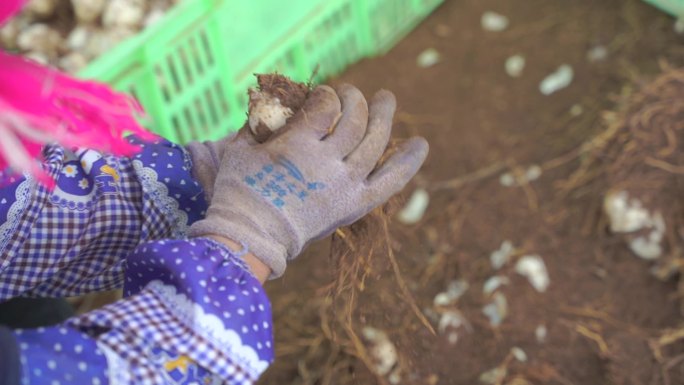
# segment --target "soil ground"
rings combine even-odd
[[[502,187],[497,176],[508,170],[558,159],[604,130],[603,111],[617,110],[616,97],[659,75],[665,63],[677,68],[684,63],[683,37],[673,32],[674,19],[638,0],[511,1],[507,0],[448,0],[388,54],[356,64],[334,81],[356,84],[368,96],[382,87],[394,91],[399,103],[394,129],[398,136],[423,135],[430,141],[431,153],[420,174],[404,192],[405,196],[418,186],[430,190],[431,203],[421,223],[411,226],[394,223],[391,229],[400,270],[420,309],[434,313],[433,298],[455,279],[464,280],[471,286],[455,306],[473,327],[458,329],[458,342],[450,343],[445,332],[432,335],[412,312],[390,268],[373,270],[360,291],[353,321],[356,329],[369,325],[386,331],[397,348],[403,384],[477,384],[481,374],[504,363],[508,370],[501,384],[684,384],[684,343],[676,341],[658,352],[652,341],[683,324],[676,279],[661,282],[650,273],[650,264],[635,257],[619,239],[608,234],[601,212],[602,194],[608,186],[601,179],[586,187],[564,192],[559,186],[579,166],[576,159],[545,170],[540,178],[525,187]],[[267,284],[274,306],[277,357],[260,384],[373,384],[387,381],[372,374],[347,345],[333,343],[325,336],[343,332],[326,330],[325,308],[332,300],[325,291],[336,275],[325,241],[291,264],[284,278]],[[488,255],[509,239],[521,252],[542,256],[552,279],[548,291],[539,293],[509,265],[497,272],[491,267]],[[512,282],[500,289],[508,301],[508,315],[499,328],[492,327],[481,308],[492,300],[481,291],[484,281],[496,274],[508,276]],[[539,81],[565,63],[572,65],[576,76],[569,87],[548,97],[538,91]],[[489,9],[509,16],[512,24],[504,32],[486,32],[480,26],[480,16]],[[439,184],[493,166],[501,165],[500,171],[454,188],[438,189]],[[522,78],[513,79],[504,72],[504,61],[512,54],[523,54],[527,62]],[[428,47],[441,53],[441,62],[429,68],[418,68],[415,58]],[[591,62],[586,53],[596,45],[608,48],[606,60]],[[527,362],[510,359],[509,352],[515,345],[526,352]],[[542,324],[549,330],[546,339],[539,343],[534,331]]]

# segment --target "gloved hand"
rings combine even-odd
[[[227,142],[229,150],[223,157],[214,188],[214,194],[205,219],[194,223],[188,231],[191,236],[219,235],[244,243],[252,253],[272,270],[271,279],[283,274],[287,260],[295,258],[308,243],[331,234],[337,227],[351,224],[401,190],[423,163],[428,151],[427,142],[422,138],[413,138],[405,142],[376,170],[376,165],[388,145],[396,102],[393,94],[387,91],[379,91],[370,102],[370,111],[361,92],[350,85],[343,85],[335,92],[331,87],[321,86],[312,91],[302,110],[289,120],[288,124],[264,143],[257,143],[248,128],[244,128]]]
[[[219,169],[221,160],[226,148],[228,140],[232,137],[229,136],[220,140],[216,141],[190,142],[185,146],[189,153],[192,161],[192,175],[200,184],[204,189],[207,202],[211,202],[215,180]]]

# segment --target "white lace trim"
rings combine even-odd
[[[127,361],[121,357],[121,356],[106,345],[98,341],[97,344],[98,348],[103,351],[108,365],[108,381],[110,385],[127,385],[132,384],[131,369]]]
[[[183,294],[178,292],[175,286],[165,284],[158,280],[150,282],[146,287],[160,296],[165,303],[170,304],[169,309],[186,325],[208,340],[228,351],[232,359],[245,370],[249,373],[252,378],[256,378],[270,365],[267,361],[259,359],[257,352],[250,346],[243,343],[239,334],[235,330],[227,329],[219,317],[205,312],[203,308]]]
[[[0,224],[0,255],[4,255],[5,250],[10,240],[14,234],[21,218],[33,194],[36,184],[32,177],[27,174],[25,176],[24,174],[25,180],[19,184],[15,193],[15,201],[9,209],[6,222]],[[0,270],[5,267],[5,265],[9,263],[9,260],[3,258],[0,262]]]
[[[170,196],[166,185],[158,180],[158,174],[151,168],[145,167],[140,160],[133,160],[133,165],[140,181],[144,192],[149,194],[152,198],[176,226],[172,230],[172,237],[177,239],[186,237],[188,226],[188,218],[187,213],[180,209],[177,200]]]

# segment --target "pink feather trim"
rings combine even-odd
[[[143,113],[141,106],[131,97],[114,91],[105,85],[90,81],[79,80],[21,57],[0,52],[0,148],[0,171],[10,167],[13,172],[28,172],[36,176],[42,183],[50,185],[48,177],[36,161],[44,144],[55,142],[67,147],[85,147],[123,156],[132,155],[138,148],[124,140],[124,134],[134,134],[147,141],[156,137],[140,126],[135,117]],[[8,8],[8,4],[1,4],[0,15]]]
[[[18,12],[26,1],[27,0],[0,0],[0,25],[3,23],[13,15]]]

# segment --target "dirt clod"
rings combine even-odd
[[[310,89],[306,84],[293,81],[287,77],[279,74],[256,74],[258,87],[248,91],[249,97],[249,124],[257,141],[261,143],[265,141],[275,132],[285,125],[287,120],[299,111],[303,106]]]

